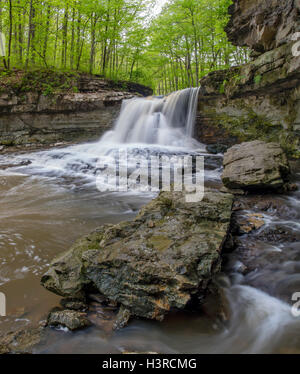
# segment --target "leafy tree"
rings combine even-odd
[[[247,51],[233,46],[229,43],[223,30],[228,20],[227,9],[232,0],[168,0],[159,15],[152,15],[153,7],[161,0],[0,0],[0,31],[6,35],[6,56],[2,59],[3,68],[8,69],[16,68],[29,69],[34,67],[57,68],[63,71],[73,70],[98,74],[114,80],[131,80],[151,86],[160,94],[190,86],[197,86],[201,77],[212,70],[224,68],[247,61]]]

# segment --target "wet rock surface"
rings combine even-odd
[[[223,184],[228,188],[233,189],[254,190],[265,189],[278,190],[282,189],[287,181],[290,171],[290,167],[286,156],[279,144],[273,143],[267,143],[260,141],[254,141],[252,142],[246,142],[232,147],[225,153],[223,162],[224,166],[224,171],[222,177]]]
[[[87,311],[88,307],[88,306],[83,300],[70,298],[65,298],[60,301],[60,304],[66,309],[78,311],[83,312]]]
[[[217,154],[226,152],[229,147],[226,145],[219,143],[215,143],[217,144],[212,144],[207,146],[206,148],[207,152],[214,154]]]
[[[69,297],[84,296],[89,289],[96,289],[108,299],[120,305],[124,313],[119,315],[121,322],[116,324],[122,325],[129,315],[161,320],[173,309],[184,309],[193,298],[203,298],[211,292],[211,282],[215,274],[219,272],[221,264],[221,250],[227,236],[231,215],[232,195],[208,191],[200,203],[186,203],[184,193],[162,193],[145,207],[141,211],[134,221],[122,223],[118,225],[104,225],[76,243],[69,251],[53,261],[48,272],[42,277],[42,285],[52,292]]]
[[[61,311],[54,311],[49,314],[47,322],[49,326],[54,326],[65,327],[72,331],[77,330],[88,327],[92,324],[91,323],[87,318],[87,314],[73,310],[63,310]]]
[[[232,284],[245,284],[261,290],[289,304],[293,304],[292,297],[293,293],[298,291],[300,283],[299,270],[300,257],[299,252],[300,235],[299,230],[299,191],[282,195],[258,194],[240,197],[236,195],[233,207],[231,230],[233,244],[228,253],[224,256],[223,269],[231,278]],[[299,176],[297,182],[299,186]]]
[[[43,339],[44,335],[44,327],[36,328],[31,327],[26,329],[20,329],[16,331],[12,331],[4,335],[0,336],[0,354],[23,354],[32,353],[34,347],[41,343]]]

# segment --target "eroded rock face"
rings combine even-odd
[[[122,100],[134,97],[133,93],[110,91],[99,91],[97,92],[75,93],[58,94],[51,97],[40,95],[36,93],[27,93],[22,96],[2,94],[0,96],[0,144],[9,146],[13,145],[36,144],[50,144],[62,141],[82,141],[98,138],[112,126],[113,122],[118,116],[121,106]]]
[[[262,53],[273,49],[286,42],[293,33],[300,31],[300,4],[299,0],[234,0],[234,4],[228,9],[231,16],[230,22],[225,29],[229,39],[234,44],[240,46],[247,46],[256,51]]]
[[[293,53],[296,41],[291,41],[291,36],[300,30],[299,0],[295,1],[289,0],[284,1],[274,0],[235,0],[230,10],[231,20],[226,29],[229,39],[236,45],[247,45],[255,51],[251,56],[256,58],[246,64],[225,70],[212,72],[200,80],[201,87],[198,110],[195,128],[195,136],[202,142],[206,144],[222,143],[229,146],[245,141],[259,140],[280,142],[282,147],[288,152],[289,158],[299,154],[300,131],[300,57]]]
[[[0,145],[9,146],[44,144],[51,144],[63,141],[70,142],[97,139],[106,131],[111,128],[120,111],[122,101],[137,96],[147,96],[152,94],[152,89],[131,82],[121,82],[117,83],[109,80],[92,76],[80,76],[75,84],[79,92],[56,92],[50,95],[46,95],[40,92],[15,92],[11,90],[3,91],[0,95]]]
[[[132,315],[160,320],[173,308],[184,309],[193,297],[203,298],[209,291],[212,278],[219,272],[221,263],[220,253],[228,231],[231,215],[232,195],[213,192],[206,192],[204,199],[198,203],[186,203],[184,194],[164,192],[142,209],[134,221],[121,223],[117,225],[104,225],[76,243],[70,250],[55,260],[51,265],[49,270],[42,278],[42,285],[52,292],[68,297],[81,297],[95,288],[108,299],[116,302]]]
[[[277,143],[267,143],[260,141],[255,141],[251,142],[246,142],[232,147],[225,153],[223,162],[224,170],[222,177],[223,184],[228,188],[233,189],[255,190],[264,189],[278,190],[282,188],[287,181],[287,178],[290,172],[290,168],[285,153]]]
[[[293,43],[288,43],[271,51],[267,52],[245,65],[220,71],[213,72],[201,79],[202,92],[199,96],[199,108],[195,128],[195,133],[198,139],[207,144],[221,143],[231,145],[244,141],[248,141],[256,139],[274,141],[280,141],[287,151],[292,151],[296,149],[300,138],[300,57],[292,56],[292,49]]]

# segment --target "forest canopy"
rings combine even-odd
[[[152,87],[158,95],[187,87],[198,86],[200,78],[213,70],[222,69],[246,62],[248,57],[248,50],[234,46],[228,42],[224,27],[228,21],[228,10],[231,0],[165,0],[163,7],[160,0],[0,0],[0,30],[5,37],[6,53],[1,62],[4,69],[30,69],[40,67],[48,69],[53,68],[63,71],[80,71],[98,75],[115,80],[129,80]]]

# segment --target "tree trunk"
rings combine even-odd
[[[45,32],[44,42],[42,55],[45,62],[46,59],[47,49],[48,40],[49,28],[50,22],[51,8],[49,4],[47,7],[47,16]]]
[[[12,17],[12,0],[9,0],[9,36],[8,49],[7,66],[8,70],[10,67],[11,49],[12,37],[13,20]]]
[[[92,74],[94,66],[95,52],[95,31],[97,20],[96,15],[94,14],[92,14],[91,21],[91,43],[90,54],[89,69],[89,73]]]
[[[63,68],[66,68],[67,47],[67,41],[68,23],[68,7],[66,6],[64,14],[63,30],[62,37],[62,51],[61,60],[61,64]]]
[[[76,13],[75,7],[73,7],[72,12],[72,22],[71,37],[71,41],[70,58],[70,68],[73,69],[74,57],[74,52],[75,34],[75,11]]]
[[[25,68],[27,69],[28,67],[30,51],[31,43],[32,32],[32,28],[33,10],[33,0],[30,0],[30,4],[29,19],[29,28],[28,33],[27,46],[26,57]]]
[[[5,48],[4,41],[2,37],[2,35],[0,35],[0,43],[1,51],[3,51],[3,64],[6,69],[7,69],[7,63],[5,57]],[[0,33],[2,33],[2,1],[0,0]]]

